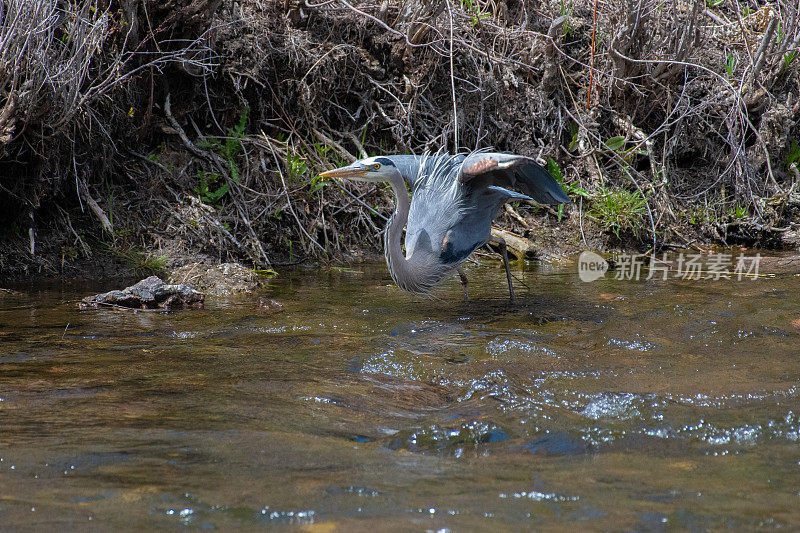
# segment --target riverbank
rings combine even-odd
[[[381,231],[393,207],[390,190],[361,184],[338,184],[318,179],[319,172],[368,155],[487,147],[534,156],[562,182],[573,203],[558,210],[515,204],[498,218],[497,228],[532,240],[538,256],[574,253],[582,249],[647,251],[735,244],[766,249],[800,248],[798,49],[800,42],[797,7],[783,1],[756,9],[740,3],[706,4],[641,2],[638,9],[606,4],[595,14],[590,3],[543,2],[532,8],[521,2],[387,2],[379,5],[333,2],[312,8],[293,1],[235,2],[224,0],[179,2],[167,9],[154,2],[123,2],[119,10],[95,1],[55,3],[38,0],[7,6],[0,22],[4,45],[0,57],[0,281],[52,277],[143,275],[196,263],[236,261],[260,271],[303,262],[341,262],[381,253]]]

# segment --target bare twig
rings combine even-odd
[[[447,9],[449,14],[450,26],[450,55],[449,59],[450,69],[450,79],[453,114],[453,151],[457,153],[459,150],[458,125],[458,112],[456,100],[454,65],[453,46],[454,42],[453,37],[454,27],[453,16],[449,0],[446,0]]]
[[[81,179],[77,177],[80,194],[83,200],[89,207],[93,214],[97,217],[105,231],[109,233],[113,233],[113,227],[108,217],[98,203],[93,199],[88,190],[86,183]]]
[[[777,17],[772,17],[769,22],[768,26],[763,36],[762,41],[755,55],[755,61],[751,75],[751,78],[755,83],[758,79],[758,77],[766,56],[767,49],[772,40],[773,35],[779,21]]]
[[[591,54],[590,61],[589,78],[587,92],[587,96],[586,109],[590,108],[593,79],[595,56],[595,40],[597,21],[597,16],[598,0],[595,0],[593,8],[593,21],[591,41]]]

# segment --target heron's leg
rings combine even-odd
[[[464,295],[464,301],[468,301],[468,280],[466,274],[460,265],[457,270],[463,287]]]
[[[500,237],[492,236],[490,238],[490,242],[497,244],[500,249],[505,269],[507,275],[507,279],[509,288],[510,298],[511,303],[515,303],[515,296],[513,288],[512,279],[509,266],[507,248],[505,240]]]

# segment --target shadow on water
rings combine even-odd
[[[0,520],[7,528],[92,529],[191,526],[222,529],[276,525],[315,526],[324,529],[525,529],[555,526],[619,529],[797,527],[800,424],[797,344],[800,339],[800,277],[789,275],[756,280],[580,281],[571,266],[544,266],[518,272],[518,304],[508,304],[504,272],[495,265],[469,266],[471,299],[464,303],[457,279],[450,280],[431,300],[402,295],[390,282],[382,264],[319,271],[297,269],[275,280],[265,292],[284,303],[281,314],[259,314],[256,295],[207,301],[206,310],[137,314],[112,310],[77,312],[72,302],[99,287],[53,287],[0,298]]]

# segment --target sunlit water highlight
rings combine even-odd
[[[507,304],[504,272],[492,264],[469,267],[471,300],[463,303],[456,278],[429,301],[401,293],[391,284],[382,264],[341,269],[288,271],[261,292],[284,303],[283,313],[260,314],[256,294],[235,299],[209,299],[205,310],[138,314],[113,310],[76,311],[74,301],[109,284],[25,290],[21,296],[0,295],[0,521],[3,529],[125,529],[186,526],[209,528],[292,526],[320,530],[488,529],[514,531],[554,526],[607,529],[800,528],[800,327],[800,277],[790,274],[757,280],[579,281],[575,266],[535,266],[517,274],[518,305]]]

